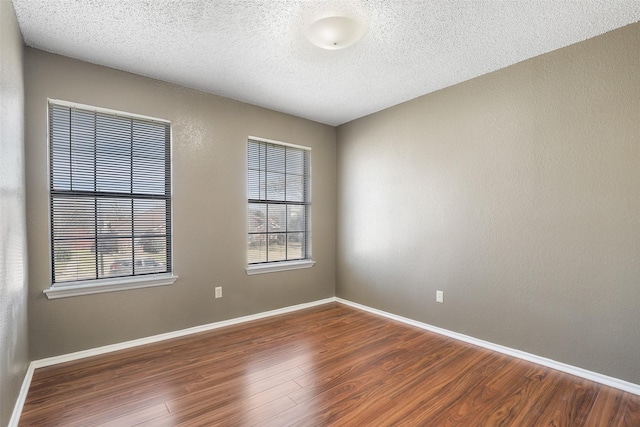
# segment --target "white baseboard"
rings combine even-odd
[[[414,326],[458,340],[524,360],[544,366],[573,375],[602,384],[622,390],[640,396],[640,385],[570,365],[550,359],[475,338],[400,316],[340,298],[336,298],[337,302],[378,315]]]
[[[29,365],[26,373],[11,417],[8,424],[8,427],[18,427],[20,417],[29,389],[35,368],[34,369],[33,361]]]

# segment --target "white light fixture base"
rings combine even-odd
[[[310,41],[317,46],[324,49],[333,50],[342,49],[352,45],[358,41],[363,36],[363,28],[360,23],[350,18],[344,17],[334,16],[321,19],[313,23],[309,28],[307,32],[307,36]]]

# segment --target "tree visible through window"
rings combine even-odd
[[[253,139],[249,139],[248,144],[248,263],[252,264],[309,259],[309,221],[310,209],[309,186],[309,150],[305,148]]]
[[[170,124],[165,122],[81,108],[50,102],[49,109],[51,233],[53,283],[73,282],[124,276],[137,276],[171,271],[171,249]]]

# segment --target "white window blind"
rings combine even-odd
[[[257,140],[248,140],[248,265],[257,264],[310,259],[309,221],[310,217],[310,153],[308,149]]]
[[[54,103],[49,103],[50,171],[50,202],[52,278],[54,284],[118,277],[146,275],[171,272],[171,196],[170,123],[121,114],[109,113]]]

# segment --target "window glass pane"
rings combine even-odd
[[[131,276],[133,271],[132,262],[132,257],[121,257],[110,260],[108,274],[110,277],[127,276]]]
[[[131,237],[132,233],[132,213],[131,209],[132,203],[131,199],[111,198],[101,198],[97,200],[97,230],[99,238],[122,237],[126,236]]]
[[[71,186],[73,190],[91,191],[95,191],[95,147],[94,143],[95,133],[95,120],[93,114],[88,112],[82,111],[72,110],[70,114],[71,120],[70,128],[71,170]]]
[[[299,175],[287,175],[286,180],[286,201],[299,202],[303,202],[305,197],[304,184],[304,177]]]
[[[94,278],[96,271],[95,253],[92,249],[95,239],[75,239],[69,240],[55,241],[53,247],[53,257],[55,261],[55,276],[58,282],[66,282]]]
[[[265,156],[266,148],[264,143],[250,141],[248,144],[248,170],[265,170]]]
[[[286,247],[285,240],[287,234],[283,233],[268,234],[268,257],[267,261],[279,261],[286,260]]]
[[[266,153],[266,168],[268,172],[272,172],[285,173],[285,147],[276,145],[268,144]]]
[[[287,255],[288,259],[301,259],[305,258],[304,247],[304,233],[289,233],[287,236]]]
[[[56,189],[67,190],[71,190],[71,154],[70,131],[70,117],[68,109],[62,109],[53,107],[51,111],[50,126],[50,143],[52,170],[51,187]]]
[[[262,200],[267,200],[267,187],[266,176],[266,172],[262,171],[261,173],[260,171],[260,180],[259,195],[259,199]]]
[[[261,263],[267,261],[266,242],[266,234],[249,234],[248,239],[248,263]]]
[[[80,198],[54,197],[52,201],[52,228],[54,239],[68,239],[75,240],[80,239],[94,239],[95,227],[95,203],[93,198]]]
[[[300,205],[287,205],[287,232],[298,231],[305,231],[306,224],[305,211],[306,206]]]
[[[98,270],[98,278],[111,276],[110,267],[117,259],[124,257],[128,258],[132,257],[131,248],[132,220],[131,211],[131,200],[125,199],[97,199],[97,205],[98,209],[97,222],[98,239],[97,244]],[[132,274],[128,271],[127,275]]]
[[[96,128],[95,132],[96,150],[96,191],[126,192],[131,192],[131,119],[96,114]]]
[[[98,247],[110,249],[117,248],[117,251],[111,250],[99,250],[97,255],[98,259],[98,278],[102,278],[118,276],[127,276],[132,275],[131,261],[133,256],[130,238],[120,238],[110,237],[98,241]]]
[[[249,233],[266,233],[267,215],[267,204],[250,203],[248,207],[248,229]]]
[[[306,154],[304,150],[292,149],[288,148],[286,156],[286,170],[287,174],[291,174],[304,175],[304,159]]]
[[[165,182],[164,176],[165,168],[164,160],[150,159],[134,155],[133,162],[133,193],[152,194],[163,194]]]
[[[248,172],[248,197],[251,199],[258,199],[263,200],[265,199],[266,179],[266,174],[264,171],[250,170]]]
[[[267,189],[266,197],[268,200],[285,201],[285,175],[281,173],[274,173],[268,172],[266,175],[267,182],[266,185],[266,191]]]
[[[153,263],[159,271],[165,272],[167,268],[165,255],[166,249],[166,237],[163,236],[157,237],[144,236],[136,240],[136,245],[135,252],[136,260],[147,260],[146,264],[149,265]],[[136,274],[140,272],[136,270]]]
[[[148,264],[152,264],[152,261],[160,264],[153,268],[159,270],[154,272],[166,271],[167,233],[166,229],[167,219],[166,206],[167,202],[164,200],[136,200],[133,201],[134,211],[134,230],[135,254],[136,260],[149,260]],[[147,265],[143,265],[144,269],[140,270],[136,269],[135,274],[146,274],[150,270]]]
[[[72,281],[95,277],[96,272],[95,251],[95,200],[91,198],[83,198],[73,199],[66,197],[57,197],[52,200],[53,259],[55,264],[54,275],[60,281]]]
[[[141,274],[160,273],[168,271],[164,258],[164,250],[166,243],[166,239],[162,237],[146,237],[139,240],[139,243],[135,250],[134,274],[138,275]]]
[[[273,204],[269,204],[267,213],[268,223],[268,232],[286,232],[286,205]]]
[[[133,199],[133,227],[135,237],[154,236],[162,236],[166,235],[167,214],[167,200],[142,199]]]
[[[96,259],[95,243],[94,241],[90,247],[76,247],[73,252],[73,256],[72,261],[67,264],[66,268],[61,271],[56,270],[56,273],[59,274],[59,281],[73,281],[91,279],[95,279],[97,266]]]
[[[141,121],[133,122],[132,133],[133,175],[133,192],[147,194],[161,194],[165,193],[165,179],[164,175],[165,169],[168,166],[165,158],[166,154],[164,147],[166,134],[165,125],[161,124]]]

